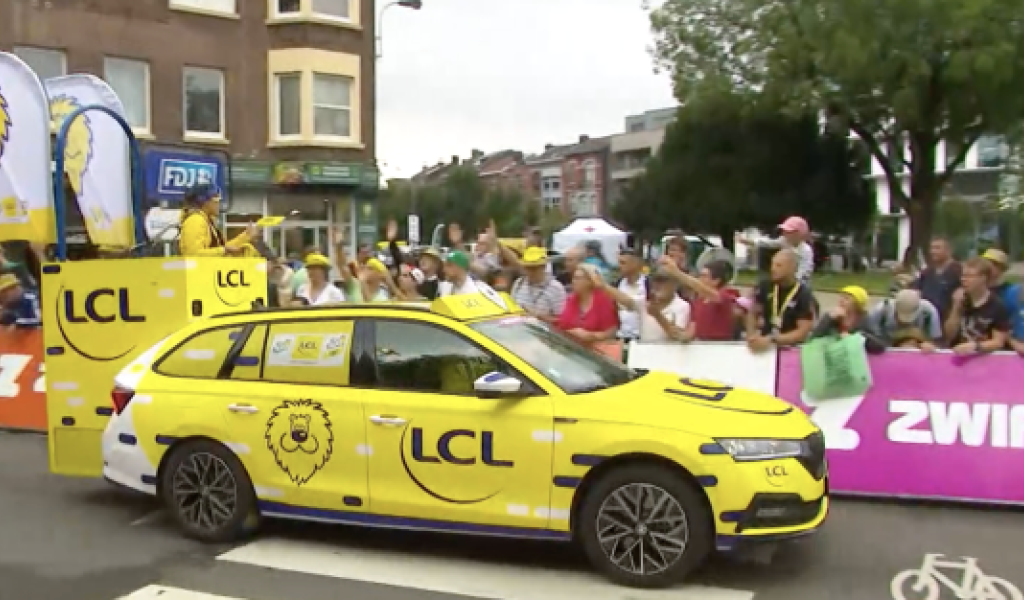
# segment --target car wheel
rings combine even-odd
[[[259,522],[259,514],[252,484],[243,466],[230,450],[217,443],[204,440],[188,442],[174,450],[163,469],[160,489],[165,508],[188,537],[210,543],[223,543],[236,541],[255,531]]]
[[[670,469],[656,465],[635,464],[612,470],[595,483],[584,499],[578,519],[577,537],[592,564],[614,582],[626,586],[644,588],[663,588],[679,583],[694,569],[704,562],[713,547],[712,522],[703,493]]]

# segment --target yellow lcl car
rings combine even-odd
[[[542,322],[521,313],[508,296],[491,293],[441,298],[429,305],[386,303],[240,312],[194,322],[143,353],[118,374],[112,396],[115,412],[103,436],[104,475],[111,482],[160,497],[180,528],[192,538],[225,543],[254,532],[263,516],[371,526],[578,542],[595,567],[617,583],[639,587],[665,587],[681,581],[715,550],[735,550],[744,542],[773,542],[815,531],[829,510],[823,434],[802,412],[774,397],[665,373],[634,370],[586,350]]]

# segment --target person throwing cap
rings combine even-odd
[[[179,252],[183,257],[262,256],[251,243],[260,236],[259,228],[254,224],[250,224],[243,233],[228,241],[217,226],[215,221],[220,211],[221,191],[213,184],[199,184],[191,188],[185,193],[179,239]]]

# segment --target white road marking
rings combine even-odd
[[[241,599],[216,595],[176,588],[157,585],[150,585],[118,599],[119,600],[245,600]]]
[[[278,539],[264,539],[240,547],[218,556],[218,560],[291,572],[493,600],[565,600],[583,598],[590,600],[753,600],[753,592],[714,587],[690,586],[666,590],[642,590],[621,588],[606,581],[595,573],[547,570],[417,554]]]
[[[165,514],[163,510],[155,510],[131,522],[129,525],[133,527],[151,524],[160,520],[164,517]]]

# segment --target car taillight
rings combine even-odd
[[[120,415],[127,406],[133,397],[135,392],[129,389],[117,386],[112,389],[111,396],[116,414]]]

